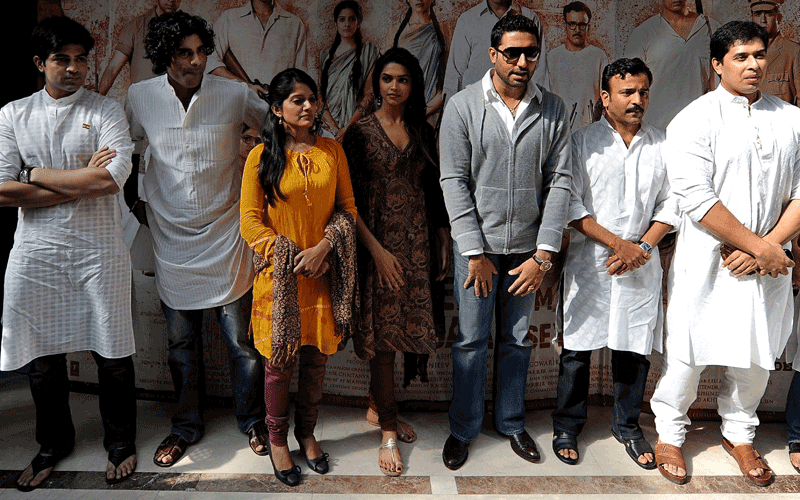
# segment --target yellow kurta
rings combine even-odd
[[[268,359],[272,353],[272,258],[275,241],[278,234],[286,236],[302,250],[315,246],[323,239],[325,228],[334,210],[345,210],[355,217],[356,211],[348,166],[341,146],[335,140],[318,137],[315,146],[303,153],[286,150],[287,165],[279,186],[286,200],[278,199],[274,206],[266,205],[264,192],[258,180],[258,167],[263,146],[254,147],[247,160],[243,175],[241,201],[241,234],[253,251],[264,256],[268,263],[266,270],[256,275],[254,282],[251,327],[256,348]],[[327,355],[336,353],[339,340],[335,335],[329,288],[329,273],[315,280],[297,275],[302,345],[314,345]]]

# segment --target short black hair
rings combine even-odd
[[[567,4],[563,7],[563,15],[565,22],[568,12],[583,12],[587,14],[588,21],[591,21],[592,14],[590,8],[584,3],[580,1],[574,1]]]
[[[534,21],[529,18],[518,14],[505,16],[500,19],[493,27],[491,33],[491,47],[497,49],[504,34],[510,32],[521,32],[533,34],[537,41],[537,45],[541,46],[541,41],[538,29]]]
[[[157,74],[164,73],[171,63],[174,54],[180,46],[184,38],[197,34],[201,40],[206,55],[210,55],[214,50],[214,32],[210,25],[201,17],[188,14],[182,11],[177,11],[173,13],[168,13],[155,17],[149,22],[148,31],[144,41],[146,56],[153,63],[153,72]]]
[[[717,29],[712,35],[710,43],[710,57],[722,63],[724,57],[728,52],[732,46],[741,43],[747,43],[754,40],[759,39],[763,42],[766,50],[769,43],[769,35],[765,28],[751,21],[731,21]]]
[[[40,22],[33,30],[31,36],[31,43],[34,54],[44,61],[53,53],[59,49],[67,45],[74,44],[81,45],[88,54],[93,48],[95,43],[91,35],[87,29],[79,23],[67,17],[59,16],[48,18]]]
[[[610,81],[613,77],[618,76],[623,79],[628,75],[633,75],[646,74],[651,85],[653,80],[652,73],[644,61],[637,57],[632,59],[626,58],[621,58],[605,66],[603,70],[601,82],[601,88],[603,91],[610,92]]]

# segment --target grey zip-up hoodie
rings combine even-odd
[[[544,245],[547,250],[559,250],[569,204],[571,182],[569,128],[566,119],[566,108],[561,98],[542,89],[541,103],[535,97],[518,118],[511,137],[496,109],[488,102],[479,80],[451,98],[445,109],[440,130],[440,150],[441,184],[454,238],[460,253],[476,250],[494,254],[524,253]]]

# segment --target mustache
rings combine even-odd
[[[631,107],[626,110],[626,113],[639,112],[643,114],[645,111],[645,109],[639,105],[633,104]]]

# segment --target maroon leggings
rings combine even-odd
[[[382,431],[397,431],[397,418],[398,408],[395,397],[393,376],[396,351],[387,352],[377,351],[374,357],[369,361],[371,377],[370,388],[370,408],[377,413],[380,426]]]
[[[301,346],[299,353],[299,367],[298,392],[295,404],[295,434],[301,437],[307,437],[313,435],[318,416],[318,405],[322,396],[322,390],[326,368],[327,355],[321,353],[316,346]],[[294,365],[281,369],[272,368],[267,361],[265,365],[265,399],[267,415],[265,421],[269,429],[269,439],[273,446],[287,446],[287,440],[289,425],[289,384],[294,369]]]

